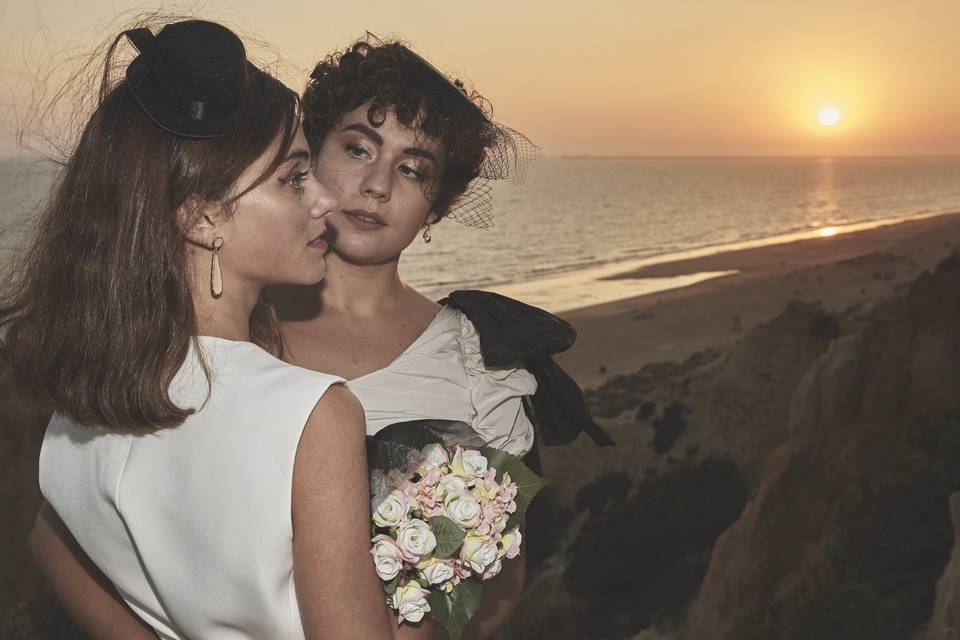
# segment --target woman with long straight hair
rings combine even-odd
[[[19,386],[55,410],[40,453],[40,485],[50,508],[39,522],[60,519],[118,596],[147,626],[106,627],[108,621],[86,620],[95,636],[154,634],[164,638],[389,638],[396,635],[369,552],[369,503],[362,409],[337,376],[306,370],[279,360],[281,340],[272,311],[260,294],[266,285],[315,283],[325,275],[326,220],[337,201],[312,177],[309,150],[300,128],[299,100],[293,92],[248,62],[238,36],[217,23],[188,20],[169,24],[156,33],[142,26],[119,34],[107,51],[98,103],[44,208],[23,268],[5,292],[0,314],[0,346]],[[120,80],[112,77],[117,53],[128,39],[138,52]],[[43,526],[32,541],[36,557],[44,558]]]

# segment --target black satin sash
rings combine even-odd
[[[537,379],[538,388],[532,399],[533,418],[545,446],[569,444],[584,431],[598,446],[608,446],[616,444],[594,421],[585,403],[582,391],[574,380],[550,356],[564,351],[574,344],[577,336],[576,331],[569,323],[543,310],[495,293],[476,290],[457,290],[439,303],[458,310],[465,314],[476,327],[485,366],[493,368],[523,366]]]

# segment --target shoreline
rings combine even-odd
[[[493,285],[484,288],[528,303],[558,314],[568,313],[594,306],[689,286],[703,281],[735,274],[728,270],[705,269],[670,274],[654,271],[643,272],[643,276],[631,275],[652,266],[670,264],[735,252],[870,230],[898,224],[956,215],[960,212],[951,209],[878,219],[869,221],[792,231],[776,235],[650,255],[645,257],[568,271],[531,280]]]
[[[621,289],[633,284],[662,280],[665,284],[699,274],[724,274],[692,283],[562,311],[558,315],[572,323],[580,335],[576,345],[556,358],[583,387],[598,386],[611,376],[634,372],[651,362],[683,360],[698,351],[730,345],[751,328],[778,315],[792,298],[822,304],[827,310],[840,311],[872,305],[900,291],[921,272],[934,266],[960,243],[960,213],[952,212],[889,220],[864,228],[865,222],[833,235],[813,235],[724,251],[697,251],[697,255],[654,261],[604,276]]]

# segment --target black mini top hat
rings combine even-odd
[[[216,23],[198,20],[189,20],[166,25],[156,36],[146,27],[124,32],[140,53],[127,67],[126,78],[134,97],[154,123],[171,134],[189,138],[211,138],[229,134],[254,124],[267,112],[267,98],[270,90],[266,75],[246,60],[243,44],[232,31]]]

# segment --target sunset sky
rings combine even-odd
[[[298,90],[315,59],[368,31],[404,38],[444,70],[463,76],[492,101],[497,119],[527,133],[548,155],[960,155],[960,3],[956,0],[780,0],[691,0],[619,2],[596,0],[575,3],[522,0],[475,3],[409,0],[405,2],[292,2],[261,0],[217,0],[198,5],[163,5],[232,24],[244,34],[270,43],[288,65],[285,79]],[[122,11],[151,9],[157,5],[98,0],[0,0],[0,152],[9,153],[17,108],[29,107],[26,59],[102,39]],[[841,119],[833,127],[818,123],[818,112],[832,105]]]

